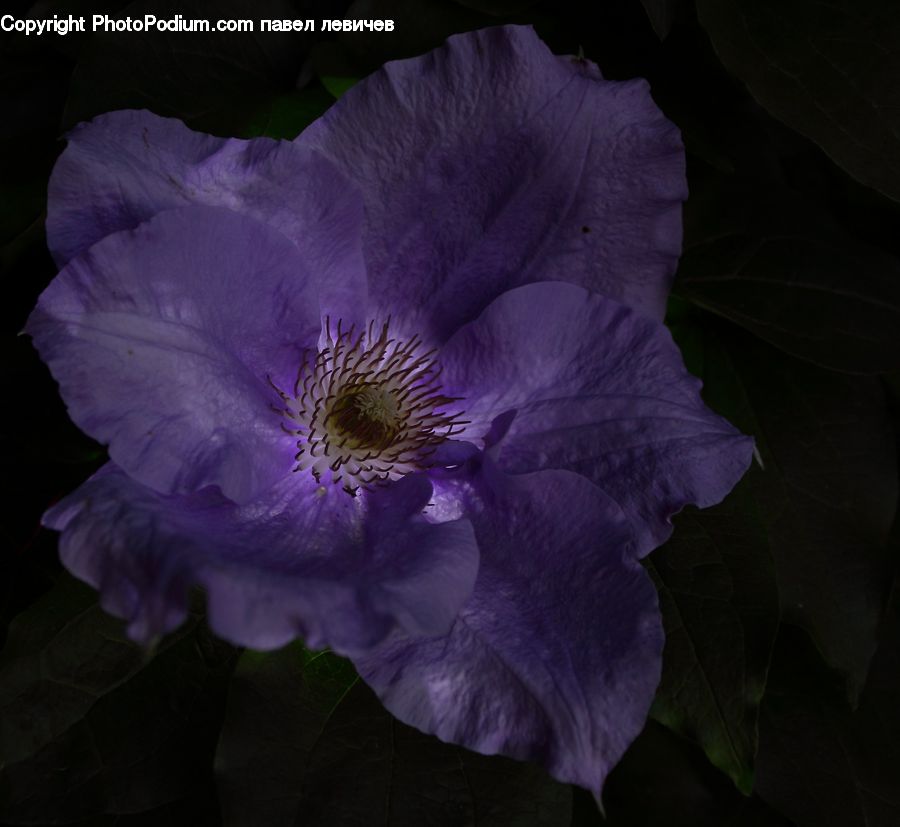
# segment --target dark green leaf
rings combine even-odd
[[[373,34],[369,32],[346,32],[339,35],[338,41],[346,51],[348,58],[364,73],[368,73],[387,61],[421,55],[439,46],[452,34],[497,24],[496,20],[488,14],[465,7],[449,0],[356,0],[345,17],[357,19],[393,19],[395,23],[394,31]]]
[[[338,99],[352,86],[360,80],[362,74],[345,46],[335,40],[322,40],[311,49],[309,60],[309,68],[322,85],[334,99]]]
[[[708,317],[701,327],[673,326],[690,369],[704,379],[706,401],[756,440],[765,470],[749,479],[766,525],[776,569],[780,602],[784,616],[808,630],[829,664],[847,674],[851,697],[859,690],[874,650],[876,629],[885,601],[884,579],[888,570],[887,538],[897,503],[896,448],[883,388],[877,379],[832,373],[784,355],[735,329],[712,325]]]
[[[767,534],[751,490],[762,472],[755,467],[722,504],[702,511],[691,510],[676,517],[674,538],[648,558],[648,567],[658,585],[666,633],[662,680],[652,713],[657,720],[699,742],[713,763],[729,774],[741,790],[748,795],[753,789],[753,761],[757,744],[757,717],[779,616],[778,596]]]
[[[761,719],[758,790],[763,797],[794,819],[800,827],[893,827],[900,822],[900,634],[900,614],[894,614],[882,640],[856,711],[850,711],[840,691],[840,681],[825,668],[801,632],[788,628],[781,634],[772,670],[772,682],[763,707]]]
[[[747,798],[740,794],[729,780],[711,766],[699,748],[651,720],[608,778],[603,797],[607,817],[605,821],[591,813],[587,802],[577,790],[574,803],[576,815],[572,827],[695,827],[791,827],[789,822],[756,797]]]
[[[238,0],[193,0],[188,4],[174,0],[134,0],[120,14],[138,19],[149,13],[161,19],[173,19],[177,13],[188,19],[253,19],[255,32],[101,32],[94,34],[81,55],[72,80],[64,117],[66,128],[101,113],[122,108],[147,108],[161,115],[179,117],[196,129],[222,134],[245,134],[248,122],[255,120],[268,99],[289,93],[294,87],[312,38],[308,33],[259,31],[260,18],[294,19],[295,13],[287,0],[265,0],[250,7]]]
[[[854,0],[799,0],[787,3],[780,0],[697,0],[699,17],[726,67],[746,83],[753,96],[775,116],[819,144],[832,159],[860,181],[900,201],[900,50],[900,14],[895,0],[870,0],[862,5]]]
[[[505,16],[519,13],[537,4],[540,0],[454,0],[460,5],[495,16]]]
[[[333,76],[322,76],[320,79],[322,84],[329,93],[336,99],[340,98],[346,91],[358,82],[358,78],[353,77]]]
[[[698,173],[692,176],[692,196],[688,203],[684,254],[680,263],[676,288],[680,295],[735,322],[784,351],[827,368],[870,375],[887,370],[900,363],[900,259],[849,236],[817,208],[782,187],[777,188],[767,181],[761,186],[752,174],[703,176]]]
[[[228,711],[216,760],[225,825],[303,825],[307,827],[339,825],[457,825],[551,827],[567,823],[570,816],[570,789],[551,780],[538,767],[498,757],[481,756],[442,742],[399,723],[386,712],[372,692],[358,678],[349,663],[329,653],[312,654],[295,645],[267,655],[247,652],[241,659],[229,692]]]
[[[151,653],[146,653],[122,636],[122,624],[98,607],[94,590],[67,577],[13,622],[0,664],[0,818],[5,822],[69,821],[102,815],[145,812],[185,797],[210,781],[209,765],[223,708],[227,678],[235,660],[235,650],[211,638],[198,614]]]
[[[684,0],[641,0],[642,4],[654,30],[660,40],[664,40],[669,34],[677,18],[684,8],[685,4]]]
[[[264,136],[279,139],[291,140],[329,108],[337,95],[333,96],[331,90],[315,84],[300,91],[295,91],[266,99],[259,110],[255,112],[242,133],[244,137]]]

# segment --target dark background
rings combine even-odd
[[[668,637],[663,679],[648,725],[608,780],[603,800],[610,825],[834,825],[900,825],[900,611],[893,597],[898,547],[896,434],[900,384],[900,21],[894,0],[618,0],[588,4],[513,0],[373,0],[366,2],[71,2],[35,3],[30,16],[98,13],[198,17],[394,19],[396,33],[255,35],[148,34],[5,36],[0,41],[0,262],[3,296],[3,504],[0,594],[0,823],[104,825],[595,825],[604,823],[588,793],[556,783],[535,767],[448,746],[393,721],[342,660],[295,646],[268,655],[239,651],[211,637],[202,618],[202,598],[188,624],[147,654],[123,639],[122,625],[97,608],[94,592],[60,570],[54,534],[38,527],[40,514],[102,464],[105,453],[70,424],[50,376],[19,329],[55,271],[44,242],[46,183],[66,128],[112,108],[145,107],[216,135],[293,137],[351,84],[387,60],[424,53],[454,32],[505,22],[530,22],[556,53],[585,53],[610,79],[649,78],[657,104],[684,132],[691,195],[685,209],[685,249],[667,319],[691,369],[704,379],[706,402],[756,439],[761,459],[721,507],[679,515],[674,538],[646,562],[659,587]]]

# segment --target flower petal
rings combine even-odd
[[[507,25],[450,37],[444,46],[420,58],[390,63],[349,90],[330,110],[297,138],[299,144],[320,149],[361,186],[368,207],[365,246],[372,306],[438,343],[475,316],[500,292],[538,279],[575,282],[621,301],[651,317],[662,318],[681,243],[681,202],[687,194],[680,134],[653,103],[645,81],[613,82],[602,80],[596,67],[585,60],[555,57],[530,28]]]
[[[163,118],[146,111],[112,111],[78,126],[68,134],[68,144],[54,168],[49,185],[47,226],[48,244],[60,267],[107,235],[132,228],[161,211],[193,204],[225,207],[268,223],[301,247],[308,270],[320,286],[324,312],[356,321],[353,310],[365,306],[365,272],[360,246],[362,199],[355,187],[323,156],[295,144],[262,138],[249,141],[221,138],[194,132],[176,119]]]
[[[464,396],[465,418],[472,421],[460,439],[484,438],[499,415],[516,411],[497,449],[499,463],[507,472],[522,473],[547,468],[565,468],[585,475],[619,503],[633,523],[638,554],[646,554],[671,535],[671,516],[689,503],[704,507],[717,503],[729,492],[750,465],[753,442],[704,405],[699,394],[701,382],[687,373],[679,351],[665,327],[616,303],[573,285],[547,282],[525,286],[502,295],[474,322],[461,329],[440,351],[444,390],[451,396]]]
[[[162,213],[133,230],[112,234],[69,263],[43,293],[25,328],[58,382],[73,421],[87,433],[109,446],[111,458],[142,483],[165,493],[186,492],[217,484],[233,500],[244,501],[290,471],[294,446],[281,430],[278,416],[267,407],[276,396],[265,380],[268,373],[288,386],[293,380],[304,346],[314,346],[320,330],[318,298],[299,250],[278,232],[259,222],[221,208],[191,207]]]
[[[427,641],[396,637],[354,662],[362,675],[393,714],[408,724],[479,752],[537,761],[558,779],[599,791],[607,774],[643,726],[660,676],[663,635],[655,590],[645,570],[625,551],[630,542],[628,522],[614,503],[587,480],[562,470],[503,478],[472,519],[482,554],[476,588],[447,636]]]
[[[237,507],[210,488],[187,497],[161,495],[140,485],[111,463],[44,515],[44,525],[61,531],[60,552],[64,565],[74,574],[100,590],[103,607],[128,621],[128,633],[139,642],[148,642],[178,626],[185,617],[189,586],[199,584],[207,591],[209,625],[217,634],[239,645],[262,649],[276,648],[301,635],[312,648],[329,646],[342,653],[357,653],[376,643],[395,628],[416,636],[444,634],[474,586],[479,554],[471,526],[465,519],[433,525],[418,515],[432,493],[430,483],[422,477],[411,477],[363,498],[352,498],[339,489],[316,486],[310,476],[290,475],[253,503]]]

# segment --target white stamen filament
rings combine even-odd
[[[297,439],[296,471],[309,470],[318,484],[330,474],[332,483],[343,483],[343,490],[354,496],[360,488],[366,489],[428,467],[437,445],[461,430],[460,413],[445,413],[440,410],[459,399],[442,395],[439,379],[440,371],[434,361],[434,349],[421,354],[418,335],[405,342],[388,337],[389,320],[375,338],[373,321],[357,336],[354,328],[343,332],[340,320],[333,338],[329,318],[325,318],[325,346],[312,357],[310,351],[303,355],[291,396],[269,380],[285,406],[272,408],[291,422],[281,428]]]

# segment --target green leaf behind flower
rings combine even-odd
[[[660,40],[664,40],[669,34],[678,17],[685,13],[686,0],[640,0],[654,31]]]
[[[787,626],[779,638],[769,692],[763,706],[761,721],[758,792],[802,827],[892,827],[900,822],[900,651],[900,613],[895,611],[889,618],[857,709],[851,710],[841,692],[841,680],[823,665],[807,639],[799,630]]]
[[[752,169],[736,174],[705,174],[696,162],[691,195],[686,212],[685,246],[675,288],[679,295],[736,323],[785,352],[830,369],[863,374],[876,374],[900,365],[900,259],[850,235],[813,204],[772,179],[760,184],[760,170]]]
[[[325,75],[320,78],[321,83],[330,94],[336,99],[340,98],[346,91],[358,82],[358,78],[332,75]]]
[[[896,446],[883,387],[877,378],[833,373],[789,357],[726,324],[714,325],[709,317],[701,316],[697,324],[679,323],[672,325],[690,369],[706,382],[705,400],[743,431],[755,437],[764,470],[748,478],[761,511],[774,559],[782,616],[807,630],[829,665],[845,675],[850,698],[855,698],[863,683],[876,643],[877,627],[886,602],[885,578],[889,573],[888,537],[898,498]]]
[[[525,10],[532,6],[537,5],[538,0],[454,0],[460,5],[480,11],[489,14],[501,17],[507,15],[516,14]]]
[[[299,824],[311,827],[338,825],[455,825],[557,827],[570,821],[571,789],[552,780],[538,767],[499,757],[482,756],[442,742],[396,721],[355,673],[350,663],[328,652],[312,653],[295,644],[270,654],[244,653],[236,670],[229,693],[227,717],[218,748],[216,767],[225,825],[236,827],[264,824],[268,827]]]
[[[746,797],[740,794],[731,781],[712,767],[695,745],[651,720],[607,779],[603,797],[607,818],[602,820],[588,794],[576,790],[572,827],[706,827],[791,827],[790,822],[757,797]]]
[[[699,742],[712,762],[731,777],[743,793],[749,794],[753,787],[753,763],[757,745],[757,718],[779,616],[778,595],[768,535],[752,492],[762,471],[753,467],[722,504],[700,511],[693,509],[676,516],[674,538],[647,558],[648,568],[658,586],[666,633],[662,680],[651,714],[659,721]]]
[[[161,19],[172,19],[177,13],[188,19],[251,19],[256,23],[254,32],[109,32],[95,32],[81,53],[73,75],[63,118],[65,129],[107,111],[126,108],[147,108],[160,115],[178,117],[196,129],[222,135],[261,134],[249,128],[269,101],[293,92],[314,36],[305,32],[260,32],[259,19],[292,19],[297,16],[288,0],[263,0],[250,6],[237,0],[194,0],[187,6],[175,0],[135,0],[123,9],[120,16],[141,18],[150,13]]]
[[[226,679],[235,662],[236,650],[213,638],[196,612],[182,628],[161,642],[155,651],[147,654],[123,636],[122,624],[98,607],[94,590],[67,576],[12,623],[0,665],[0,822],[14,824],[56,823],[157,811],[162,816],[171,803],[208,795],[213,779],[208,767],[223,710]]]
[[[262,136],[278,139],[291,140],[325,112],[333,104],[335,97],[331,90],[318,84],[312,84],[306,88],[266,98],[249,119],[242,131],[242,137],[255,137]]]
[[[755,98],[776,117],[819,144],[833,160],[861,182],[900,201],[900,86],[897,81],[900,64],[900,15],[895,0],[870,0],[861,4],[853,0],[791,0],[697,0],[698,14],[725,66],[745,83]]]

